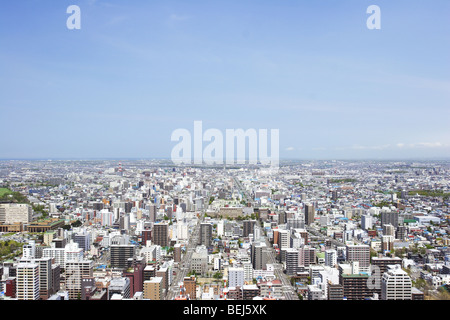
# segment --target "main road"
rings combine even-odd
[[[275,250],[271,245],[267,237],[265,237],[265,240],[267,248],[268,263],[272,264],[274,267],[274,273],[277,279],[279,279],[282,283],[282,290],[285,300],[299,300],[298,296],[295,292],[294,286],[293,288],[288,277],[283,271],[283,265],[277,262],[275,256]],[[240,182],[238,178],[233,174],[233,178],[242,195],[245,197],[247,202],[252,201],[252,199],[250,195]]]
[[[188,240],[188,245],[185,247],[186,249],[181,261],[175,269],[176,273],[175,277],[172,282],[169,288],[165,298],[167,300],[173,300],[180,292],[180,283],[182,283],[184,278],[191,269],[192,255],[198,243],[198,239],[199,233],[200,222],[203,217],[201,216],[198,220]]]
[[[268,262],[274,266],[274,273],[277,279],[281,280],[282,286],[282,290],[285,300],[299,300],[298,296],[295,292],[294,286],[293,288],[288,277],[283,271],[283,265],[276,261],[275,251],[271,244],[266,236],[266,241]]]

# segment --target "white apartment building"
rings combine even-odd
[[[66,244],[65,248],[47,248],[43,249],[43,258],[51,258],[55,259],[55,264],[59,264],[63,268],[65,268],[66,261],[73,260],[83,260],[83,249],[79,247],[77,243],[70,243]]]
[[[228,271],[228,287],[238,287],[236,286],[242,287],[244,284],[244,268],[238,267],[240,268],[229,268]]]
[[[367,230],[373,228],[373,217],[369,215],[362,215],[361,218],[361,227],[363,230]]]
[[[381,296],[382,300],[412,300],[412,284],[411,279],[407,273],[402,269],[400,265],[387,265],[388,269],[383,275],[381,281]]]
[[[329,250],[325,250],[325,266],[331,267],[335,267],[337,264],[337,251],[333,249],[327,249]]]
[[[18,300],[38,300],[40,296],[39,279],[39,265],[36,263],[29,263],[25,262],[17,264],[17,275],[16,292],[16,296]]]
[[[281,229],[278,231],[279,239],[279,246],[280,250],[283,249],[290,248],[290,232],[289,230],[285,230]]]
[[[253,279],[253,267],[251,263],[252,262],[246,262],[248,263],[243,263],[244,275],[244,281],[248,283],[252,283]]]

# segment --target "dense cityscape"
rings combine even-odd
[[[450,279],[449,219],[450,165],[449,161],[312,161],[281,161],[279,169],[255,165],[229,166],[174,165],[168,160],[1,160],[0,165],[0,300],[395,300],[448,300]]]

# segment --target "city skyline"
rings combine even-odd
[[[192,129],[193,121],[202,120],[205,128],[280,129],[280,160],[346,159],[350,160],[379,159],[405,160],[448,159],[450,155],[450,130],[447,124],[450,87],[450,46],[448,41],[450,4],[445,1],[422,2],[418,1],[323,1],[319,4],[306,1],[250,1],[243,3],[236,1],[219,2],[193,1],[136,2],[88,0],[67,2],[7,1],[0,13],[1,70],[0,81],[3,93],[0,97],[0,109],[3,117],[0,159],[168,159],[175,143],[170,140],[171,133],[178,128]],[[381,7],[381,30],[371,30],[366,27],[367,9],[371,4]],[[73,4],[81,8],[81,30],[68,30],[66,20],[71,16],[65,10]]]
[[[5,302],[18,300],[113,301],[171,301],[190,300],[191,305],[206,303],[213,308],[215,302],[224,301],[226,308],[213,309],[224,316],[235,314],[232,304],[260,305],[269,315],[308,305],[308,301],[386,301],[449,300],[450,268],[449,161],[405,162],[324,161],[296,162],[280,166],[279,170],[251,167],[190,166],[178,167],[158,161],[0,161],[0,300]],[[166,307],[171,314],[194,314],[196,310],[177,309],[176,305]],[[276,299],[280,304],[265,303]]]

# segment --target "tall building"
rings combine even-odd
[[[85,277],[93,277],[93,260],[70,260],[66,262],[65,272],[66,276],[65,285],[69,295],[69,300],[76,300],[81,299],[82,283],[82,279]]]
[[[152,238],[152,243],[156,245],[160,245],[162,247],[167,247],[170,245],[169,240],[169,224],[165,222],[159,222],[161,223],[156,223],[153,225]]]
[[[395,233],[395,238],[401,241],[404,241],[406,238],[407,234],[407,230],[406,226],[400,225],[402,226],[398,226]]]
[[[286,274],[289,275],[294,275],[297,273],[299,265],[298,261],[299,259],[299,249],[290,248],[286,248],[288,249],[285,249],[285,256]]]
[[[394,246],[394,236],[390,235],[384,235],[383,234],[381,243],[382,249],[381,247],[383,253],[385,251],[389,251],[393,250]]]
[[[111,226],[113,225],[115,220],[114,215],[114,213],[109,211],[108,209],[101,209],[99,213],[101,224],[103,226]]]
[[[169,267],[162,266],[156,272],[156,277],[161,277],[162,279],[161,285],[162,285],[163,294],[168,290],[170,283],[170,275],[171,269],[167,268]]]
[[[279,230],[278,231],[278,245],[280,249],[283,249],[290,248],[291,241],[290,236],[290,232],[289,230],[285,230],[281,229]]]
[[[331,199],[334,201],[337,201],[338,199],[338,190],[334,189],[336,190],[332,190],[332,195]]]
[[[156,221],[157,213],[157,208],[155,204],[152,203],[148,206],[149,210],[149,219],[151,222],[155,222]]]
[[[361,218],[361,228],[364,230],[372,229],[373,225],[373,217],[369,215],[362,215]]]
[[[174,253],[173,258],[174,256],[174,262],[177,263],[181,262],[182,251],[181,248],[181,244],[178,243],[174,245]]]
[[[391,224],[384,224],[382,225],[383,235],[390,236],[395,236],[395,232],[396,228]]]
[[[209,223],[201,223],[200,228],[199,244],[201,245],[205,245],[206,247],[210,247],[212,243],[212,225]]]
[[[192,270],[194,270],[197,274],[204,275],[206,274],[208,266],[208,258],[207,251],[199,251],[201,252],[194,251],[191,257],[191,264]]]
[[[146,229],[144,230],[142,230],[141,233],[142,241],[141,241],[144,246],[146,246],[147,242],[152,240],[152,230]]]
[[[251,248],[251,260],[253,268],[253,269],[258,270],[266,270],[267,259],[267,254],[266,250],[267,248],[265,243],[257,243],[253,242]]]
[[[122,273],[124,277],[128,277],[130,280],[130,296],[132,296],[137,292],[142,292],[143,290],[143,286],[144,268],[145,268],[144,264],[140,261],[133,261],[132,265],[131,266],[127,268],[127,270]]]
[[[144,281],[149,280],[153,277],[157,276],[156,275],[156,271],[155,266],[149,265],[148,265],[144,268],[143,275],[143,279]]]
[[[373,257],[371,258],[371,262],[372,266],[377,266],[379,269],[379,276],[381,277],[388,269],[388,265],[402,265],[402,259],[399,257],[388,257],[382,256],[380,257]]]
[[[251,283],[253,279],[253,267],[251,263],[252,262],[245,262],[247,263],[243,263],[244,275],[244,281],[248,283]]]
[[[111,267],[114,268],[120,269],[124,269],[127,267],[127,263],[129,258],[133,258],[135,254],[135,246],[133,245],[111,245],[110,250]]]
[[[22,264],[23,263],[37,264],[39,267],[39,289],[40,299],[46,300],[55,292],[53,283],[52,262],[52,258],[27,259],[23,258],[20,260]]]
[[[90,233],[86,232],[82,232],[74,235],[73,240],[76,243],[78,243],[79,248],[83,249],[85,252],[90,250],[91,241],[90,243],[91,236]]]
[[[305,226],[304,214],[299,214],[298,216],[290,218],[287,218],[287,224],[286,228],[287,230],[298,229],[303,229]]]
[[[412,284],[411,279],[407,273],[398,265],[388,265],[388,269],[383,275],[381,281],[381,300],[412,300]]]
[[[343,288],[343,296],[348,300],[364,300],[373,297],[374,293],[378,293],[377,288],[369,285],[368,284],[370,280],[369,277],[370,277],[368,273],[364,273],[360,271],[359,265],[359,261],[355,261],[350,264],[338,264],[339,276],[339,283]]]
[[[192,300],[196,299],[196,294],[197,288],[195,275],[190,277],[185,277],[183,281],[183,285],[185,290],[186,297],[187,296]]]
[[[313,223],[314,222],[315,214],[315,210],[314,205],[310,204],[306,204],[305,207],[305,224],[309,225]]]
[[[43,257],[46,258],[50,258],[54,259],[54,263],[60,265],[62,269],[63,268],[65,267],[65,249],[63,248],[44,248],[43,251]]]
[[[356,261],[359,262],[359,268],[364,272],[368,271],[370,264],[370,247],[367,245],[347,245],[346,248],[346,255],[347,261],[352,262]]]
[[[126,214],[121,215],[119,219],[119,229],[122,230],[129,231],[130,227],[130,214],[128,213],[124,213]]]
[[[383,208],[380,213],[381,215],[381,225],[390,224],[394,226],[394,228],[397,228],[399,224],[398,223],[398,213],[389,209]]]
[[[243,223],[243,237],[248,237],[250,233],[251,234],[254,234],[255,224],[256,226],[256,220],[244,220]]]
[[[78,244],[72,242],[65,245],[64,248],[44,248],[42,252],[42,258],[50,258],[54,259],[54,264],[60,264],[61,268],[65,268],[66,261],[71,260],[79,260],[83,259],[83,249],[78,247]]]
[[[167,209],[167,215],[170,221],[171,219],[172,221],[173,215],[173,208],[172,206],[168,206]]]
[[[150,280],[146,280],[143,285],[144,289],[144,299],[157,300],[163,300],[162,291],[163,284],[162,283],[163,279],[160,277],[154,277]]]
[[[329,250],[325,250],[325,266],[331,267],[335,267],[337,264],[337,251],[333,249],[327,249]]]
[[[83,259],[83,249],[79,247],[78,243],[73,242],[69,242],[64,248],[64,257],[65,261],[72,260],[78,260]]]
[[[59,291],[60,290],[61,270],[61,266],[57,264],[52,264],[52,283],[51,288],[52,286],[52,292],[55,293]]]
[[[16,296],[18,300],[39,300],[40,296],[39,283],[39,265],[36,263],[28,263],[19,263],[17,266],[17,271],[16,278],[17,276],[16,289]]]
[[[316,250],[315,248],[308,245],[306,245],[298,249],[298,255],[299,253],[298,260],[298,265],[304,267],[308,267],[316,263],[316,258],[315,260],[316,254]]]
[[[6,296],[12,298],[16,298],[16,293],[17,289],[16,288],[17,282],[17,278],[15,277],[8,277],[5,281],[4,289],[5,295]]]
[[[340,284],[334,284],[330,282],[328,282],[327,289],[327,299],[330,300],[343,300],[344,294],[344,290],[342,285]]]
[[[340,283],[343,288],[343,296],[348,300],[364,300],[373,296],[373,290],[368,287],[367,284],[370,275],[363,273],[358,274],[342,274],[340,278]]]

